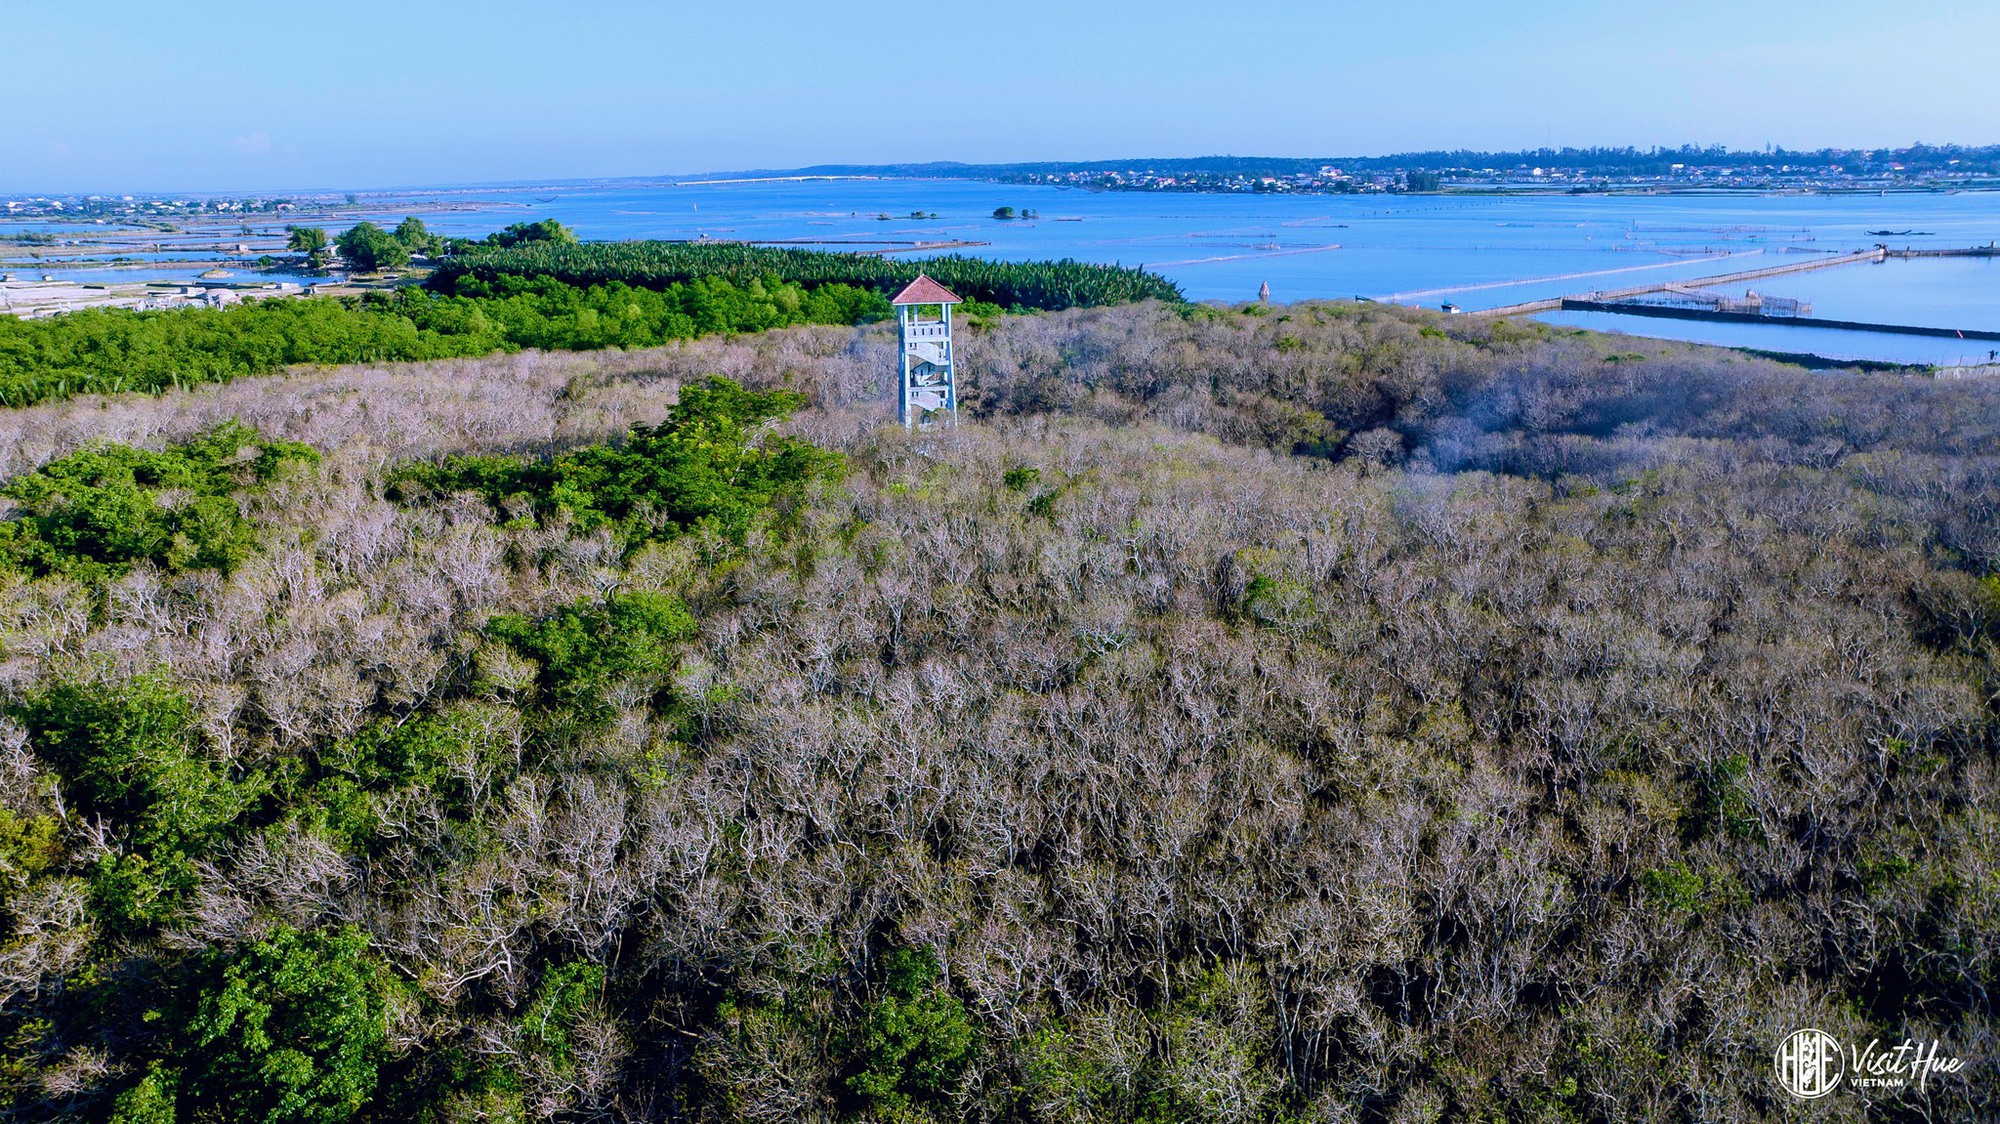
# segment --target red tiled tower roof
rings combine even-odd
[[[948,304],[962,303],[961,299],[925,274],[921,274],[892,300],[892,305]]]

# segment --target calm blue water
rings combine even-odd
[[[839,250],[895,250],[919,241],[981,243],[953,251],[1010,260],[1066,257],[1145,266],[1175,279],[1193,299],[1248,300],[1268,281],[1275,301],[1362,296],[1434,307],[1448,300],[1471,310],[1597,289],[1734,272],[1873,246],[1964,247],[2000,240],[2000,193],[1809,196],[1316,196],[1131,193],[934,180],[822,180],[724,183],[626,183],[421,192],[404,197],[411,204],[447,204],[453,209],[422,214],[432,228],[471,237],[517,221],[554,217],[589,239],[633,238],[787,240]],[[1766,279],[1758,291],[1812,301],[1816,316],[2000,331],[2000,259],[1944,259],[1851,266]],[[1559,313],[1550,319],[1661,337],[1914,362],[1984,361],[1985,347],[1924,338]],[[991,217],[1000,205],[1037,211],[1037,219],[1002,221]],[[1880,237],[1866,233],[1882,229],[1926,233]]]
[[[2000,239],[2000,193],[1866,196],[1310,196],[1129,193],[930,180],[835,180],[734,183],[573,186],[447,196],[491,202],[493,207],[426,217],[432,226],[469,236],[521,219],[558,218],[587,239],[671,238],[794,239],[837,249],[889,249],[918,240],[985,243],[953,251],[1011,260],[1063,257],[1141,265],[1173,277],[1193,299],[1248,300],[1268,281],[1275,301],[1362,296],[1434,307],[1448,300],[1471,310],[1602,288],[1733,272],[1874,246],[1960,248]],[[2000,259],[1943,259],[1844,267],[1767,279],[1758,291],[1809,300],[1820,317],[2000,330]],[[1658,337],[1911,362],[1985,361],[1985,347],[1957,341],[1757,325],[1720,325],[1571,313],[1549,319]],[[1037,219],[1004,221],[991,217],[998,206],[1035,210]],[[1883,238],[1869,230],[1920,231]]]

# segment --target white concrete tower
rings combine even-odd
[[[914,428],[927,414],[947,411],[955,421],[958,404],[955,381],[951,328],[951,308],[962,300],[922,273],[891,301],[899,314],[900,340],[899,418],[908,427]]]

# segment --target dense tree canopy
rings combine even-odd
[[[368,939],[354,930],[308,935],[285,928],[237,953],[212,952],[191,965],[186,981],[178,981],[180,1009],[155,1011],[167,1025],[162,1059],[152,1062],[139,1082],[116,1098],[111,1113],[113,1124],[163,1124],[214,1119],[274,1124],[332,1124],[352,1120],[374,1092],[387,1036],[381,971],[366,955]]]
[[[582,531],[615,524],[627,540],[642,541],[666,528],[678,531],[701,525],[740,540],[753,517],[783,491],[794,491],[816,478],[838,475],[840,458],[790,436],[764,432],[765,423],[788,415],[805,401],[797,393],[783,390],[749,391],[726,379],[715,377],[683,389],[668,419],[659,426],[636,426],[623,446],[593,446],[544,461],[525,462],[504,458],[454,458],[437,467],[415,466],[399,476],[399,489],[424,488],[439,492],[474,491],[484,496],[500,511],[516,500],[545,515],[558,512]]]
[[[516,224],[488,238],[493,250],[467,256],[465,242],[434,235],[413,215],[392,232],[364,221],[331,241],[346,262],[363,272],[406,265],[412,253],[448,255],[426,289],[404,288],[357,297],[266,299],[228,308],[137,312],[121,309],[89,309],[37,321],[0,316],[0,408],[81,394],[147,390],[223,381],[298,364],[397,361],[471,356],[521,348],[568,350],[648,347],[707,333],[759,331],[801,323],[860,324],[890,316],[889,295],[915,275],[915,269],[862,256],[730,246],[578,246],[573,233],[552,220]],[[996,303],[1051,309],[1180,295],[1165,280],[1138,271],[1068,262],[998,263],[952,258],[926,264],[970,299],[972,319],[999,312]],[[316,267],[324,265],[328,245],[324,230],[294,227],[290,242]]]
[[[559,245],[573,245],[579,242],[574,232],[553,218],[532,222],[515,223],[486,237],[485,241],[488,245],[505,248],[536,243],[549,243]]]
[[[219,382],[297,364],[436,359],[531,347],[566,350],[650,346],[709,332],[756,331],[798,323],[860,323],[888,316],[887,300],[870,291],[839,284],[814,288],[754,278],[740,285],[721,279],[699,280],[657,291],[614,284],[581,290],[552,280],[511,279],[465,287],[467,295],[442,296],[411,288],[354,298],[271,299],[227,308],[141,312],[118,309],[83,310],[39,321],[0,317],[0,402],[19,406],[75,394],[146,390]]]
[[[396,235],[371,222],[362,222],[334,239],[334,244],[344,260],[357,270],[372,271],[399,267],[408,263],[411,251]]]
[[[323,269],[328,264],[330,242],[325,230],[317,227],[292,225],[287,227],[287,249],[304,256],[307,267],[313,269]]]
[[[814,289],[831,283],[862,287],[890,296],[925,272],[961,297],[1005,306],[1044,310],[1105,306],[1144,300],[1181,301],[1182,293],[1170,280],[1142,269],[1074,261],[1005,262],[952,255],[903,262],[879,256],[756,246],[745,243],[632,242],[568,244],[558,240],[544,240],[507,249],[463,253],[442,264],[426,283],[440,292],[462,292],[469,281],[490,284],[517,277],[550,279],[581,287],[616,283],[657,289],[702,278],[727,278],[740,284],[752,278],[775,278]]]
[[[989,319],[960,341],[967,396],[959,426],[907,432],[892,423],[895,333],[887,326],[811,326],[687,339],[641,353],[533,354],[322,370],[181,392],[0,411],[0,460],[12,481],[126,489],[173,513],[197,494],[229,495],[250,535],[226,567],[136,551],[97,569],[14,561],[0,573],[0,1099],[15,1120],[1144,1122],[1799,1119],[1770,1070],[1784,1034],[1811,1025],[1848,1041],[1934,1039],[1968,1065],[1904,1091],[1844,1089],[1804,1110],[1824,1120],[1972,1120],[1991,1115],[2000,861],[2000,391],[1982,382],[1800,370],[1710,349],[1349,305],[1198,309],[1162,303]],[[22,528],[61,504],[7,513]]]
[[[289,464],[317,461],[317,451],[295,442],[268,442],[241,424],[222,424],[181,446],[160,453],[109,445],[84,449],[7,482],[0,494],[18,504],[15,518],[0,525],[0,558],[35,574],[64,573],[87,580],[119,576],[143,560],[172,573],[188,569],[229,570],[243,559],[256,542],[255,528],[240,512],[234,493],[267,483]]]

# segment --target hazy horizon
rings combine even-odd
[[[1380,160],[1450,151],[1497,155],[1508,154],[1534,155],[1543,149],[1526,148],[1505,150],[1471,149],[1328,153],[1236,153],[1220,152],[1094,156],[1063,160],[1028,158],[1014,161],[912,160],[885,162],[828,161],[807,165],[668,170],[615,175],[553,175],[506,179],[407,182],[294,184],[182,189],[158,189],[105,186],[90,188],[51,189],[35,185],[11,185],[0,181],[0,194],[74,196],[125,194],[140,196],[262,195],[355,193],[363,195],[470,191],[600,183],[721,180],[730,177],[784,176],[819,173],[815,169],[917,168],[926,166],[1005,167],[1053,164],[1080,166],[1101,164],[1140,167],[1148,164],[1208,160]],[[1974,149],[1996,147],[1988,144],[1928,140],[1887,145],[1829,145],[1806,149],[1777,144],[1779,153],[1811,154],[1827,150],[1882,152],[1922,145]],[[1677,149],[1681,146],[1606,146],[1596,146],[1607,151],[1628,147],[1641,151]],[[1729,149],[1730,156],[1761,156],[1765,150]]]
[[[398,6],[360,0],[339,11],[211,4],[200,18],[122,1],[78,12],[42,2],[6,5],[18,51],[11,85],[18,110],[0,122],[0,188],[13,191],[170,193],[377,189],[696,174],[845,163],[1074,161],[1242,153],[1346,154],[1579,147],[1877,148],[2000,141],[2000,83],[1976,47],[2000,39],[2000,10],[1959,0],[1887,16],[1856,0],[1741,7],[1698,1],[1659,11],[1609,10],[1566,0],[1519,9],[1452,1],[1391,13],[1356,4],[1277,3],[1246,12],[1187,2],[1079,7],[1032,0],[996,12],[773,1],[751,15],[710,5],[610,3],[550,15],[529,4]],[[1899,52],[1922,53],[1924,66],[1886,69]]]

